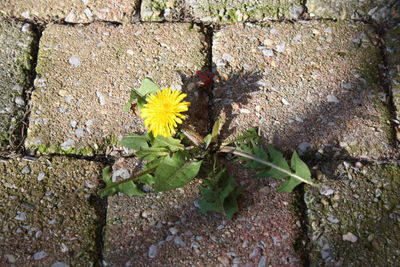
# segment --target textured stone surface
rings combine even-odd
[[[307,0],[306,2],[307,10],[311,17],[316,17],[342,19],[348,19],[371,18],[376,21],[380,22],[384,22],[390,19],[399,19],[399,14],[400,7],[396,0]]]
[[[396,120],[397,118],[396,133],[397,139],[400,143],[400,24],[398,26],[392,29],[387,32],[386,41],[387,49],[386,51],[388,60],[389,68],[389,72],[390,76],[389,77],[392,90],[393,94],[393,101],[395,105],[396,111]]]
[[[238,135],[250,127],[257,126],[265,140],[280,148],[287,149],[294,149],[302,143],[301,148],[317,149],[326,146],[334,146],[343,148],[355,156],[379,156],[390,148],[387,138],[390,134],[389,117],[385,103],[385,96],[379,84],[378,65],[382,63],[378,48],[372,44],[376,41],[374,33],[367,27],[361,24],[324,22],[313,22],[267,24],[260,26],[250,24],[225,26],[213,37],[213,62],[216,72],[219,76],[215,85],[214,97],[215,105],[215,117],[226,117],[228,121],[223,131],[226,138]]]
[[[62,262],[71,266],[89,266],[95,263],[97,254],[96,240],[97,230],[99,226],[99,218],[92,200],[96,193],[101,167],[96,163],[77,160],[55,158],[51,159],[42,158],[35,162],[18,159],[2,162],[0,164],[0,223],[1,227],[0,236],[0,266],[50,266],[57,262]]]
[[[23,118],[25,105],[24,98],[22,97],[24,90],[28,89],[31,77],[29,71],[31,71],[33,66],[32,49],[35,42],[35,34],[33,33],[29,24],[16,23],[12,23],[0,20],[0,110],[0,151],[8,147],[16,141],[17,136],[14,136],[15,132],[19,126]]]
[[[286,0],[282,1],[272,0],[265,1],[255,0],[246,1],[226,0],[214,0],[210,1],[200,0],[143,0],[141,7],[141,19],[145,21],[162,21],[160,20],[175,21],[181,20],[190,21],[199,21],[207,23],[221,23],[247,21],[260,21],[270,19],[278,19],[282,18],[297,19],[303,11],[301,1],[297,0]]]
[[[250,173],[228,164],[229,171],[234,174],[245,190],[243,196],[239,198],[239,211],[231,221],[227,220],[219,215],[214,214],[202,215],[194,202],[200,197],[197,190],[198,182],[193,182],[184,188],[172,191],[136,197],[129,197],[118,195],[108,198],[107,223],[105,234],[105,240],[104,261],[111,266],[231,266],[235,264],[242,266],[302,266],[301,253],[294,250],[294,242],[300,240],[300,224],[292,207],[293,195],[276,193],[277,184],[273,181],[252,178]],[[114,171],[121,174],[129,170],[137,171],[138,167],[135,161],[120,159],[113,167]],[[257,265],[265,261],[267,265]]]
[[[400,250],[398,245],[400,241],[400,202],[398,196],[398,188],[400,184],[400,168],[393,165],[364,167],[358,163],[352,164],[331,159],[321,166],[324,170],[330,167],[325,165],[337,165],[335,172],[339,176],[333,179],[323,175],[319,175],[319,181],[324,185],[320,188],[306,188],[305,200],[308,208],[309,236],[312,244],[310,258],[312,266],[363,266],[367,265],[382,266],[396,266],[400,260]]]
[[[62,20],[71,23],[87,23],[95,20],[99,20],[119,22],[130,22],[133,16],[136,12],[139,1],[137,0],[117,0],[113,1],[95,0],[74,0],[70,1],[62,0],[2,0],[0,3],[0,14],[6,17],[14,17],[22,19],[45,21]]]
[[[193,74],[204,67],[206,62],[205,50],[207,46],[203,35],[198,28],[187,24],[147,24],[116,27],[95,23],[88,26],[78,26],[74,27],[55,25],[48,27],[41,38],[34,92],[32,96],[32,109],[26,145],[31,148],[38,148],[43,152],[57,151],[62,152],[88,153],[106,146],[131,132],[144,132],[143,124],[135,114],[123,112],[123,106],[128,100],[132,86],[139,87],[141,81],[146,77],[150,77],[161,86],[170,86],[187,91],[185,86],[195,80]],[[188,99],[192,103],[191,112],[200,112],[205,107],[196,107],[199,92],[192,90]]]

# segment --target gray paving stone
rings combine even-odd
[[[389,141],[390,129],[388,122],[390,118],[385,103],[385,96],[379,82],[378,67],[382,62],[378,48],[373,45],[376,41],[374,33],[366,26],[356,23],[344,23],[304,21],[295,24],[283,23],[272,23],[259,26],[251,24],[223,26],[213,37],[213,64],[218,75],[214,93],[215,117],[226,117],[228,121],[223,131],[225,138],[232,138],[250,127],[258,127],[265,141],[285,150],[289,149],[304,148],[304,143],[313,150],[329,146],[343,148],[355,156],[379,157],[390,149]]]
[[[6,17],[33,20],[46,21],[63,20],[70,23],[88,23],[96,20],[120,22],[131,22],[134,14],[136,13],[139,2],[138,0],[117,0],[113,1],[95,0],[71,0],[73,1],[59,0],[2,0],[0,3],[0,14]]]
[[[308,12],[311,17],[331,18],[338,19],[356,19],[365,18],[363,19],[371,18],[378,22],[385,22],[390,19],[394,18],[400,19],[399,14],[400,6],[396,0],[322,0],[307,0],[306,4]]]
[[[0,223],[1,227],[0,238],[0,266],[50,266],[59,262],[57,266],[66,266],[60,264],[64,263],[70,266],[89,266],[96,263],[98,248],[96,244],[97,233],[99,225],[99,216],[92,200],[98,189],[99,175],[102,167],[96,163],[79,160],[55,158],[50,159],[42,158],[34,162],[17,158],[12,160],[0,162],[0,193],[2,197],[0,201]]]
[[[397,121],[396,133],[397,139],[400,143],[400,36],[400,24],[387,32],[386,40],[386,44],[387,48],[386,50],[388,57],[389,71],[390,77],[389,77],[392,89],[393,95],[393,100],[395,105],[397,116]]]
[[[292,205],[293,195],[276,193],[277,183],[261,179],[254,179],[248,171],[229,165],[229,171],[238,178],[245,191],[239,202],[240,210],[231,221],[215,214],[202,215],[198,209],[196,201],[199,197],[198,190],[199,182],[195,181],[181,189],[160,193],[150,193],[143,196],[129,197],[122,195],[116,195],[108,198],[107,219],[103,254],[105,262],[110,266],[223,266],[230,266],[235,263],[241,265],[257,266],[258,262],[265,260],[267,264],[274,266],[302,266],[301,253],[295,250],[294,243],[300,235],[300,224]],[[122,169],[137,171],[140,165],[132,159],[120,159],[113,167],[114,172]]]
[[[270,19],[282,19],[280,18],[297,19],[303,11],[302,1],[296,0],[286,0],[282,1],[272,0],[265,1],[255,0],[246,1],[224,0],[201,1],[193,0],[143,0],[141,7],[141,19],[145,21],[160,21],[164,20],[171,21],[198,21],[206,23],[222,23],[248,21],[260,21]]]
[[[127,101],[132,87],[138,88],[144,77],[150,77],[162,87],[171,86],[186,91],[191,96],[187,99],[193,103],[188,114],[204,111],[204,107],[197,107],[199,94],[193,86],[191,91],[185,86],[195,81],[194,73],[206,65],[206,44],[204,36],[197,27],[186,24],[147,24],[116,27],[95,23],[88,26],[78,26],[74,27],[57,25],[48,26],[41,38],[34,92],[32,96],[32,109],[26,144],[28,148],[37,148],[43,152],[68,152],[90,154],[95,150],[100,151],[131,132],[144,132],[143,123],[136,114],[123,112],[123,107]],[[193,116],[194,120],[202,118]]]
[[[23,120],[25,104],[23,96],[23,92],[28,89],[30,82],[33,65],[32,51],[36,38],[29,24],[26,24],[14,22],[12,23],[0,20],[0,98],[0,151],[7,148],[14,143],[18,137],[15,132],[21,125],[22,118]]]
[[[309,224],[309,237],[312,245],[310,256],[310,266],[363,266],[367,265],[380,266],[396,266],[400,260],[400,250],[398,245],[400,241],[400,203],[397,192],[400,181],[400,168],[394,165],[368,166],[363,166],[358,163],[356,164],[345,163],[331,159],[326,165],[337,165],[336,173],[340,177],[333,179],[324,175],[319,175],[319,182],[324,185],[320,188],[306,188],[305,201],[307,205],[307,213]],[[322,166],[325,170],[328,166]]]

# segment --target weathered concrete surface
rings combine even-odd
[[[393,101],[395,105],[396,111],[396,117],[397,121],[396,130],[396,136],[398,141],[400,142],[400,24],[398,26],[388,31],[386,37],[386,44],[387,48],[386,51],[388,60],[389,68],[389,74],[390,84],[392,89],[393,95]]]
[[[226,117],[228,121],[223,132],[226,139],[237,136],[250,127],[258,126],[265,141],[285,150],[298,148],[300,154],[328,146],[334,146],[346,149],[353,156],[379,157],[390,149],[388,135],[390,135],[389,114],[385,105],[385,96],[379,82],[378,67],[382,62],[378,48],[372,44],[377,40],[369,27],[356,23],[310,22],[292,24],[286,23],[267,24],[260,26],[250,24],[225,26],[213,36],[213,63],[218,77],[215,87],[214,97],[215,107],[215,117]]]
[[[32,71],[33,65],[32,51],[36,40],[33,32],[29,24],[13,23],[0,20],[0,151],[8,148],[15,143],[18,136],[14,136],[15,132],[21,125],[21,120],[23,119],[25,103],[23,96],[23,92],[28,89],[31,77],[30,71]]]
[[[50,159],[42,158],[34,163],[19,158],[0,163],[0,223],[1,227],[0,236],[0,266],[90,266],[95,263],[98,250],[96,246],[96,236],[99,225],[98,213],[93,203],[93,199],[98,189],[99,174],[101,170],[100,164],[78,160],[55,158]]]
[[[324,185],[320,189],[306,187],[305,200],[308,208],[309,236],[312,244],[310,258],[312,266],[396,266],[400,261],[400,204],[398,193],[400,182],[400,168],[394,165],[380,166],[363,166],[359,163],[351,164],[347,162],[336,161],[332,156],[325,164],[321,164],[320,169],[326,169],[336,165],[333,170],[338,177],[332,179],[320,173],[318,181]]]
[[[136,13],[139,1],[137,0],[116,0],[112,1],[98,0],[94,1],[90,0],[71,0],[73,1],[59,0],[2,0],[0,3],[0,14],[6,17],[31,20],[48,21],[61,20],[72,23],[87,23],[97,20],[119,22],[131,22],[134,14]]]
[[[282,1],[272,0],[265,1],[255,0],[239,0],[214,0],[210,1],[200,0],[143,0],[141,7],[141,19],[144,21],[160,21],[164,20],[171,21],[198,21],[206,23],[222,23],[248,21],[261,21],[271,19],[279,19],[283,18],[296,19],[303,13],[302,1],[298,0],[286,0]]]
[[[55,25],[48,27],[41,38],[37,69],[37,77],[31,103],[32,109],[26,144],[28,148],[36,148],[45,153],[54,151],[90,154],[95,150],[99,151],[120,139],[128,133],[144,131],[143,124],[137,115],[123,111],[124,104],[128,101],[131,87],[138,88],[144,77],[150,77],[161,86],[170,86],[187,91],[185,86],[194,80],[193,76],[196,71],[202,69],[206,63],[206,44],[204,36],[197,27],[186,24],[147,24],[116,27],[95,23],[88,26],[78,26],[74,27]],[[198,112],[206,109],[196,106],[198,92],[190,91],[188,100],[192,102],[191,112]]]
[[[393,19],[400,19],[400,4],[395,0],[325,0],[307,0],[306,3],[308,13],[312,17],[330,18],[339,19],[368,19],[370,18],[377,22],[381,23]]]
[[[302,266],[301,253],[294,250],[294,242],[300,238],[300,224],[292,207],[293,195],[275,193],[277,183],[263,179],[253,179],[248,171],[241,169],[237,170],[229,164],[229,171],[238,178],[245,191],[239,199],[239,211],[231,221],[215,214],[210,214],[206,216],[200,213],[195,202],[199,197],[197,188],[200,183],[194,182],[184,188],[165,193],[149,194],[137,197],[130,197],[119,195],[108,198],[107,221],[105,236],[105,243],[104,260],[110,266],[258,266]],[[129,175],[128,170],[138,170],[137,162],[120,159],[113,167],[115,175],[122,177]]]

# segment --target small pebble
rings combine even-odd
[[[37,177],[37,181],[42,181],[45,177],[45,173],[41,172],[40,172]]]
[[[27,165],[26,167],[24,167],[21,171],[22,174],[26,174],[30,173],[30,169]]]
[[[70,124],[72,128],[75,128],[77,125],[77,121],[73,120],[70,120]]]
[[[150,258],[155,258],[157,254],[157,247],[156,245],[152,245],[149,247],[148,256]]]
[[[289,105],[289,102],[284,98],[282,98],[281,101],[284,105]]]
[[[14,219],[20,221],[25,221],[27,218],[25,213],[23,212],[17,212],[17,214]]]
[[[329,103],[340,103],[340,102],[337,97],[332,95],[328,95],[326,98]]]
[[[257,267],[266,267],[266,263],[267,259],[265,256],[262,256],[259,261]]]
[[[353,243],[354,243],[358,240],[357,235],[356,237],[353,233],[349,232],[348,233],[342,236],[343,240],[345,241],[349,241]]]
[[[178,229],[174,227],[170,227],[172,228],[169,228],[169,230],[172,235],[176,235],[178,233]]]
[[[7,260],[9,263],[16,263],[16,259],[14,255],[9,254],[5,254],[4,256]]]
[[[280,53],[281,53],[285,51],[285,48],[286,44],[285,43],[281,43],[277,45],[276,46],[276,51]]]
[[[174,243],[182,247],[185,247],[186,245],[185,243],[179,236],[175,236],[174,241]]]
[[[48,256],[48,254],[44,251],[40,251],[36,253],[33,255],[34,260],[40,260]]]
[[[322,195],[329,196],[333,194],[334,194],[334,190],[326,186],[322,186],[320,189],[320,192]]]
[[[68,265],[66,263],[62,262],[57,262],[53,264],[52,263],[51,267],[68,267]]]
[[[77,67],[80,66],[81,63],[80,62],[79,58],[78,58],[75,56],[71,56],[69,60],[69,62],[73,67]]]

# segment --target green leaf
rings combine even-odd
[[[150,175],[151,174],[147,174],[137,178],[136,181],[142,183],[142,184],[146,184],[150,185],[155,183],[155,179],[154,176]]]
[[[145,78],[142,82],[140,87],[137,91],[140,95],[144,97],[148,94],[153,94],[159,90],[161,89],[149,78]]]
[[[148,142],[150,139],[148,135],[143,135],[131,134],[125,137],[120,141],[121,145],[122,145],[127,148],[137,150],[143,149],[147,149],[149,147]]]
[[[224,119],[217,119],[214,124],[212,130],[211,134],[212,138],[211,142],[217,143],[220,132],[224,123]]]
[[[151,147],[149,148],[137,151],[136,154],[138,157],[144,160],[149,162],[159,157],[166,156],[170,153],[168,149],[164,147]]]
[[[174,153],[172,157],[168,156],[163,158],[160,163],[159,167],[155,170],[155,182],[153,187],[155,191],[166,191],[174,189],[181,187],[185,185],[195,178],[200,168],[202,161],[186,160],[184,152],[180,151]]]
[[[164,147],[168,148],[171,152],[174,152],[185,149],[184,148],[184,146],[179,142],[182,142],[178,139],[175,139],[170,137],[156,136],[153,143],[153,147]]]
[[[283,156],[283,154],[275,149],[270,145],[269,144],[267,148],[270,158],[272,159],[272,163],[281,168],[290,172],[291,172],[290,168],[285,159]],[[257,174],[256,177],[272,177],[278,179],[282,179],[288,177],[288,174],[285,173],[278,170],[274,168],[270,168]]]
[[[139,189],[137,185],[132,181],[127,181],[127,182],[119,184],[116,188],[119,192],[123,193],[129,196],[138,195],[143,195],[144,193],[143,191]]]
[[[137,104],[139,109],[143,107],[144,104],[146,104],[146,100],[144,96],[142,96],[134,89],[132,89],[131,92],[130,97],[128,101],[124,106],[124,110],[125,112],[129,112],[134,101],[135,100],[137,100]]]
[[[225,215],[230,220],[238,210],[237,198],[242,192],[242,188],[237,186],[236,182],[232,177],[228,175],[224,168],[215,175],[207,180],[214,181],[206,183],[206,187],[199,187],[203,198],[199,202],[201,212],[205,213],[209,211],[213,211],[221,213]]]
[[[102,171],[102,178],[106,185],[106,188],[102,189],[99,193],[101,197],[111,196],[117,192],[118,191],[114,188],[107,189],[107,187],[111,185],[113,183],[111,179],[111,168],[110,166],[106,166]]]
[[[212,136],[213,135],[209,134],[208,135],[204,137],[204,140],[205,148],[208,148],[212,140]]]
[[[296,152],[297,151],[294,151],[291,160],[291,167],[295,172],[295,174],[299,176],[303,179],[307,181],[311,182],[311,173],[308,167],[301,159]],[[303,182],[291,176],[290,178],[279,187],[277,191],[280,192],[292,192],[294,188],[298,185],[302,183]]]
[[[223,144],[224,145],[228,145],[234,143],[255,142],[254,143],[260,142],[259,141],[259,137],[257,132],[255,128],[250,128],[241,135],[228,142]]]

